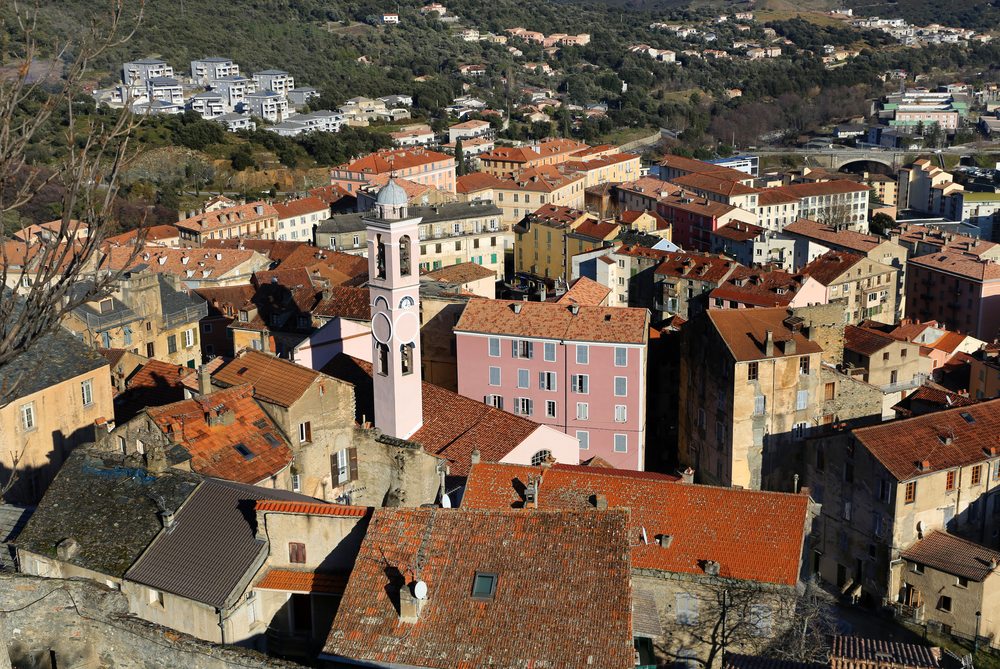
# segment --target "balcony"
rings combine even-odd
[[[169,313],[164,315],[163,322],[163,329],[170,329],[178,325],[196,323],[208,315],[207,301],[200,304],[187,307],[182,310]]]
[[[899,381],[881,386],[880,390],[886,394],[914,389],[923,384],[928,378],[927,374],[920,373],[915,375],[909,380],[903,381]]]

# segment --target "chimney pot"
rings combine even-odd
[[[413,584],[402,586],[400,593],[400,609],[399,618],[401,623],[415,623],[419,620],[423,602],[415,596],[412,589]]]
[[[668,548],[672,545],[673,537],[674,536],[670,535],[661,534],[656,536],[656,540],[659,546],[664,548]]]
[[[687,467],[687,468],[680,472],[682,483],[693,483],[693,480],[695,472],[691,467]]]
[[[774,353],[774,344],[773,331],[767,329],[765,337],[765,348],[764,352],[766,356],[771,357]]]
[[[599,510],[608,510],[608,501],[606,496],[599,494],[594,494],[591,499],[594,507]]]
[[[470,457],[471,464],[475,465],[480,463],[481,455],[479,449],[474,449],[471,454]]]
[[[207,395],[212,392],[211,383],[211,375],[209,370],[207,364],[203,364],[199,371],[199,393],[202,395]]]
[[[523,303],[521,302],[513,302],[511,306],[512,306],[513,311],[515,314],[519,314],[521,312]]]

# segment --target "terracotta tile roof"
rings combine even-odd
[[[758,205],[759,207],[793,203],[798,201],[800,198],[788,193],[783,192],[777,189],[772,188],[762,190],[758,195]]]
[[[475,263],[461,263],[457,265],[448,265],[426,273],[424,276],[440,281],[457,284],[465,284],[488,278],[497,279],[495,271]]]
[[[651,176],[647,176],[630,182],[621,183],[617,186],[618,190],[635,193],[658,199],[668,194],[676,193],[682,189],[669,182]]]
[[[234,286],[199,288],[193,290],[194,293],[205,299],[208,304],[210,317],[220,317],[235,318],[239,309],[248,304],[254,296],[255,288],[248,283]]]
[[[367,288],[348,286],[333,286],[323,290],[323,297],[312,310],[313,315],[320,318],[341,318],[358,321],[371,322],[371,309],[369,292]]]
[[[900,417],[910,417],[927,413],[934,410],[946,409],[954,407],[970,406],[976,403],[974,400],[931,382],[926,382],[891,408]]]
[[[153,359],[144,364],[127,382],[125,391],[115,398],[115,421],[119,423],[129,420],[147,407],[156,407],[170,404],[182,400],[185,396],[183,379],[194,370],[188,368]]]
[[[321,187],[314,188],[309,191],[310,195],[317,197],[329,205],[332,205],[346,199],[356,199],[355,195],[347,191],[339,185],[330,185]]]
[[[808,219],[801,218],[783,228],[785,232],[823,243],[851,250],[861,254],[866,254],[887,240],[878,236],[865,234],[852,230],[838,230],[832,226]]]
[[[974,281],[993,281],[1000,280],[1000,263],[989,259],[985,259],[973,254],[948,249],[908,260],[909,264],[958,275]]]
[[[902,552],[901,557],[912,562],[916,562],[954,575],[981,582],[996,571],[996,565],[1000,563],[1000,552],[939,530],[938,529]]]
[[[993,399],[965,407],[959,407],[903,420],[898,420],[854,430],[853,435],[900,482],[931,472],[979,463],[995,457],[994,449],[1000,453],[1000,399]]]
[[[199,234],[216,230],[225,229],[242,224],[277,217],[277,210],[271,205],[263,201],[259,201],[198,214],[196,216],[178,221],[177,229],[191,231]]]
[[[597,241],[606,241],[613,238],[618,234],[621,228],[616,223],[604,221],[603,222],[588,218],[574,228],[570,234],[572,236],[588,238]]]
[[[581,510],[594,508],[595,494],[606,497],[609,509],[629,509],[629,538],[633,568],[703,575],[706,560],[720,563],[720,576],[793,586],[798,581],[809,503],[807,495],[753,491],[680,483],[670,477],[643,476],[591,467],[539,467],[481,463],[473,466],[462,501],[462,508],[508,509],[524,507],[523,493],[529,477],[541,477],[538,494],[538,510]],[[673,537],[669,547],[661,546],[656,539],[661,535]],[[649,543],[642,541],[643,528]]]
[[[146,228],[144,237],[145,243],[179,238],[179,231],[177,227],[173,225],[154,225]],[[133,244],[138,235],[139,230],[138,229],[105,238],[105,243],[113,245],[122,245]]]
[[[256,251],[273,261],[279,263],[294,251],[309,244],[299,242],[278,240],[233,238],[234,239],[211,239],[203,241],[202,248],[244,249]]]
[[[627,669],[634,666],[630,578],[625,513],[585,511],[539,512],[383,508],[375,511],[323,653],[383,665],[462,669],[477,667],[523,667]],[[429,591],[416,622],[401,622],[396,604],[399,590],[420,579]],[[470,596],[476,574],[495,574],[495,593],[487,600]]]
[[[767,272],[761,270],[740,267],[735,270],[729,278],[710,293],[709,300],[721,299],[759,307],[777,307],[789,305],[802,286],[806,277],[792,274],[781,270],[774,270]]]
[[[369,174],[380,174],[392,172],[396,170],[407,169],[444,161],[449,161],[454,165],[454,158],[445,154],[421,148],[385,149],[338,166],[338,169]]]
[[[654,210],[627,210],[618,215],[619,222],[628,225],[635,223],[642,215],[647,215],[653,218],[656,222],[656,230],[662,230],[669,226],[669,222]]]
[[[353,285],[366,281],[368,277],[368,262],[366,257],[303,245],[295,250],[281,262],[280,269],[304,268],[316,273],[329,280],[336,285],[347,283]]]
[[[672,194],[662,197],[658,201],[660,205],[669,209],[678,209],[713,218],[717,218],[731,212],[736,208],[730,205],[701,197],[686,191],[676,194]]]
[[[718,237],[734,241],[741,242],[757,239],[764,230],[764,228],[751,224],[740,221],[733,221],[713,231],[711,234]]]
[[[226,362],[222,357],[215,357],[210,360],[204,362],[201,368],[197,370],[188,368],[189,373],[183,378],[181,382],[184,387],[195,395],[201,395],[200,380],[199,376],[201,371],[206,371],[211,375]]]
[[[839,180],[810,183],[801,183],[778,187],[770,190],[778,191],[782,195],[794,197],[798,199],[809,197],[868,191],[869,186],[840,178]]]
[[[547,204],[540,207],[528,215],[527,219],[532,222],[558,227],[570,226],[589,214],[581,210],[569,207],[551,204]]]
[[[132,246],[108,247],[105,263],[101,266],[111,269],[135,268],[139,265],[146,265],[152,272],[173,274],[183,278],[202,280],[216,280],[240,269],[250,272],[267,267],[269,263],[267,258],[252,250],[228,249],[187,249],[153,246],[147,246],[136,257]]]
[[[103,348],[98,348],[98,352],[103,355],[112,369],[117,366],[127,351],[126,349],[116,348],[111,348],[107,349]]]
[[[184,449],[190,457],[192,470],[203,475],[246,484],[254,484],[275,475],[292,463],[292,452],[279,429],[253,398],[253,386],[245,385],[220,391],[204,396],[146,410],[147,414],[165,434],[172,435],[171,442]],[[231,424],[211,424],[207,416],[221,416],[229,412],[233,414]]]
[[[575,172],[564,173],[555,165],[543,165],[520,171],[515,177],[505,179],[497,188],[507,190],[515,190],[548,193],[558,190],[570,184],[584,180],[584,175]]]
[[[587,277],[580,277],[573,284],[568,291],[557,300],[557,303],[564,304],[576,304],[590,306],[599,306],[604,304],[607,297],[612,293],[611,289]]]
[[[900,341],[896,337],[871,329],[859,327],[852,325],[846,325],[844,333],[844,348],[864,356],[869,357],[890,345]]]
[[[463,122],[457,123],[449,126],[448,130],[455,129],[477,129],[489,126],[489,122],[480,120],[469,120]]]
[[[227,387],[252,384],[254,388],[254,395],[263,401],[285,407],[289,407],[299,400],[321,374],[314,370],[260,351],[246,350],[236,358],[226,363],[212,374],[213,380]]]
[[[286,569],[270,568],[258,582],[254,585],[254,589],[273,590],[297,593],[343,594],[346,588],[348,580],[348,573],[319,573],[311,571],[301,571]]]
[[[423,425],[409,440],[420,445],[425,451],[448,461],[450,474],[463,477],[468,474],[473,450],[478,450],[483,461],[489,462],[498,461],[507,455],[542,426],[527,419],[501,410],[424,381],[422,385]],[[371,418],[374,414],[373,392],[371,379],[372,369],[370,363],[340,354],[322,370],[326,374],[353,384],[355,388],[356,415],[359,420],[363,417]]]
[[[329,213],[329,205],[317,196],[310,196],[279,203],[273,205],[279,219],[286,219],[316,213]]]
[[[718,284],[723,281],[741,266],[734,261],[720,255],[701,254],[693,252],[671,252],[664,255],[662,261],[653,272],[658,275],[678,277]]]
[[[843,251],[831,250],[815,259],[800,270],[804,274],[811,276],[825,286],[829,286],[840,278],[850,269],[863,260],[863,256]]]
[[[456,181],[456,192],[461,193],[469,193],[494,188],[504,183],[501,179],[485,172],[475,172],[458,177]]]
[[[369,507],[364,507],[340,504],[286,501],[274,500],[258,500],[255,504],[255,510],[260,511],[293,514],[322,515],[344,517],[364,517],[373,510]]]
[[[432,186],[397,176],[393,176],[392,172],[370,176],[368,182],[360,189],[376,197],[381,188],[387,184],[390,178],[399,186],[403,189],[411,203],[430,191],[435,190]]]
[[[747,195],[760,192],[760,189],[747,186],[739,181],[719,177],[713,174],[699,174],[693,173],[672,179],[673,183],[683,187],[717,194],[728,197]],[[745,173],[740,173],[744,179],[748,177]]]
[[[843,666],[857,666],[858,661],[884,666],[891,666],[912,669],[936,668],[940,666],[940,649],[935,647],[857,636],[833,636],[830,654],[831,666],[838,669]],[[847,661],[848,665],[841,665],[842,660]]]
[[[456,331],[574,341],[640,344],[646,343],[648,334],[648,310],[639,308],[580,305],[576,314],[572,313],[570,305],[548,302],[528,302],[482,299],[469,300],[455,329]]]
[[[766,332],[771,331],[775,343],[773,357],[781,357],[785,355],[802,355],[821,352],[822,348],[816,343],[809,340],[800,333],[791,331],[784,322],[789,316],[788,310],[783,308],[756,308],[754,309],[710,309],[707,313],[709,318],[737,361],[763,360],[769,358],[765,353]],[[795,353],[785,353],[786,342],[793,338],[795,343]]]
[[[888,233],[894,237],[898,236],[899,240],[914,248],[919,244],[941,248],[948,248],[979,255],[996,247],[996,243],[956,233],[943,231],[938,229],[925,226],[904,223]]]
[[[760,656],[745,655],[726,652],[723,661],[723,669],[829,669],[829,664],[823,663],[800,662]]]
[[[668,153],[658,165],[671,168],[691,174],[702,174],[711,175],[732,181],[738,181],[752,179],[751,175],[735,169]]]

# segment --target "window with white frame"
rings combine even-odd
[[[529,387],[530,379],[529,369],[517,369],[517,388],[525,389]]]
[[[578,430],[576,433],[580,449],[583,450],[589,450],[589,432],[585,431]]]
[[[761,416],[765,414],[766,408],[766,395],[755,395],[754,412],[754,416]]]
[[[573,392],[579,394],[589,394],[589,375],[572,375],[571,380]]]
[[[614,437],[614,447],[613,445],[614,452],[623,453],[627,452],[628,443],[628,439],[626,434],[615,434]]]
[[[589,364],[589,345],[579,345],[579,343],[576,347],[576,360],[577,364]]]
[[[557,390],[556,383],[556,372],[539,372],[539,386],[540,390],[553,391]]]
[[[502,410],[503,408],[503,399],[501,395],[492,394],[490,395],[485,395],[484,402],[489,405]]]
[[[253,590],[247,591],[246,600],[247,622],[250,627],[256,624],[258,619],[257,610],[257,603],[256,592]]]
[[[350,478],[350,473],[349,454],[347,449],[342,449],[336,453],[337,473],[338,486],[348,482]]]
[[[512,340],[512,356],[516,358],[531,359],[533,356],[533,342],[525,340]]]
[[[615,367],[623,367],[627,366],[628,362],[628,349],[624,347],[616,347],[614,355],[615,357]]]
[[[89,379],[81,382],[81,388],[82,402],[84,406],[90,406],[93,402],[93,381]]]
[[[190,348],[194,346],[195,337],[194,336],[194,329],[188,329],[183,332],[183,342],[185,348]]]
[[[556,418],[557,409],[555,400],[546,400],[546,417],[551,418]]]
[[[36,420],[34,403],[30,402],[21,406],[20,410],[22,426],[23,430],[27,431],[35,429],[36,425]]]
[[[518,415],[531,416],[533,413],[533,401],[529,398],[514,398],[515,405],[515,409],[514,413]]]
[[[615,405],[615,421],[621,423],[627,422],[627,405]]]
[[[589,420],[589,404],[585,403],[578,402],[576,405],[576,420]]]
[[[798,390],[796,397],[796,410],[803,410],[807,408],[808,402],[808,390]]]
[[[488,355],[491,357],[500,357],[500,339],[495,337],[490,337],[488,340]]]
[[[677,593],[675,600],[675,607],[677,623],[684,625],[695,625],[698,621],[698,600],[695,596],[688,593]]]
[[[501,367],[489,367],[489,386],[501,386]]]
[[[543,357],[544,361],[549,362],[555,362],[556,358],[556,344],[553,342],[545,342],[543,346]]]
[[[798,438],[804,438],[808,431],[808,422],[799,422],[794,424],[792,431],[793,437]]]
[[[627,377],[614,377],[614,392],[615,396],[622,397],[627,396]]]

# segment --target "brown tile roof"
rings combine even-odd
[[[354,285],[368,280],[368,262],[366,257],[304,245],[296,249],[281,262],[280,269],[304,268],[320,275],[336,285],[348,283]]]
[[[926,473],[979,463],[995,457],[1000,436],[1000,399],[993,399],[965,407],[959,407],[903,420],[897,420],[873,426],[855,429],[852,433],[897,480],[902,481],[916,478]]]
[[[712,309],[707,312],[709,318],[737,361],[749,361],[767,359],[765,352],[766,332],[771,331],[775,343],[773,357],[781,357],[785,355],[802,355],[821,352],[822,348],[816,343],[809,340],[800,333],[791,331],[784,322],[789,316],[788,310],[783,308],[756,308],[726,310]],[[786,342],[794,338],[795,352],[785,354]]]
[[[242,285],[220,287],[200,288],[194,289],[193,292],[207,301],[209,309],[209,317],[220,317],[235,318],[239,309],[248,304],[252,299],[255,293],[255,287],[249,284],[240,284]]]
[[[273,204],[279,219],[286,219],[316,213],[329,213],[329,205],[317,196],[310,196]]]
[[[183,448],[190,456],[192,470],[203,475],[239,483],[254,484],[270,478],[289,466],[292,461],[292,452],[279,429],[253,398],[253,386],[244,385],[160,407],[146,409],[146,413],[164,433],[172,435],[171,442]],[[222,421],[213,425],[206,416],[220,416],[229,412],[233,414],[232,422]],[[246,454],[241,452],[240,447],[246,450]]]
[[[242,224],[277,217],[277,210],[271,205],[263,201],[259,201],[198,214],[196,216],[178,221],[177,229],[191,231],[199,234],[216,230],[225,229]]]
[[[350,286],[333,286],[323,290],[323,296],[313,309],[311,314],[320,318],[342,318],[350,320],[369,322],[371,318],[371,310],[369,290],[365,288]]]
[[[403,189],[411,203],[435,188],[432,186],[397,176],[393,176],[392,172],[370,176],[366,185],[362,186],[360,190],[367,192],[376,197],[381,188],[387,184],[390,179]]]
[[[571,236],[588,238],[595,241],[606,241],[613,238],[619,233],[621,229],[619,225],[615,223],[606,221],[599,221],[588,218],[575,227],[570,234]]]
[[[667,154],[659,164],[659,165],[694,174],[702,174],[711,175],[732,181],[738,181],[752,179],[751,175],[735,169],[677,155]]]
[[[864,356],[869,357],[890,345],[899,342],[897,338],[876,330],[850,325],[846,325],[844,333],[844,348]]]
[[[127,351],[126,349],[116,348],[111,348],[107,349],[103,348],[98,348],[98,352],[103,355],[112,369],[117,366]]]
[[[911,417],[935,410],[974,405],[975,401],[963,395],[951,391],[944,387],[932,382],[927,381],[899,402],[892,407],[898,417]]]
[[[692,252],[669,252],[664,256],[662,261],[653,272],[658,275],[680,277],[717,284],[723,281],[741,266],[726,257],[718,255],[701,254]]]
[[[952,232],[946,232],[938,229],[925,226],[904,223],[897,228],[890,230],[889,235],[898,236],[900,242],[904,242],[913,247],[918,244],[922,244],[942,248],[950,248],[972,253],[979,255],[997,246],[995,243]]]
[[[236,358],[226,363],[212,374],[212,379],[226,387],[252,384],[254,388],[254,396],[266,402],[285,407],[289,407],[300,399],[321,374],[314,370],[260,351],[246,350]]]
[[[422,388],[423,425],[408,441],[419,444],[425,451],[448,461],[450,473],[457,476],[467,476],[471,463],[472,451],[478,450],[483,461],[499,461],[542,426],[527,419],[501,410],[424,381]],[[356,415],[359,420],[364,417],[370,420],[374,413],[370,363],[340,354],[322,370],[326,374],[353,384],[355,388]]]
[[[541,223],[557,227],[563,227],[571,225],[587,215],[587,213],[581,210],[569,207],[551,204],[547,204],[540,207],[527,216],[528,220],[534,223]]]
[[[740,221],[733,221],[715,230],[711,234],[721,238],[739,242],[744,242],[758,238],[764,230],[762,227]]]
[[[993,281],[1000,280],[1000,264],[995,261],[981,258],[976,255],[964,252],[949,250],[944,250],[923,256],[909,259],[907,263],[934,270],[958,275],[974,281]]]
[[[184,399],[185,393],[184,378],[194,370],[185,367],[157,360],[151,359],[126,381],[126,390],[115,398],[115,419],[119,423],[129,420],[146,408],[167,405]]]
[[[728,279],[712,291],[709,296],[710,300],[718,299],[729,300],[757,307],[776,307],[789,305],[803,284],[806,277],[778,270],[767,272],[761,270],[740,267],[736,269]]]
[[[730,205],[701,197],[689,192],[685,191],[677,194],[672,194],[659,198],[659,203],[669,209],[678,209],[713,218],[723,216],[731,212],[736,208]]]
[[[838,180],[810,183],[801,183],[778,187],[770,190],[778,191],[782,195],[794,197],[798,199],[809,197],[868,191],[869,186],[851,181],[842,179]]]
[[[940,666],[941,653],[939,648],[887,640],[854,636],[833,636],[830,654],[831,666],[838,668],[842,667],[841,660],[848,661],[847,666],[857,666],[858,661],[881,666],[891,666],[909,669],[936,668]]]
[[[179,231],[177,227],[173,225],[154,225],[146,228],[144,235],[144,242],[149,242],[160,241],[168,239],[175,239],[179,238]],[[115,245],[122,245],[133,244],[138,235],[139,230],[138,229],[105,238],[105,243]]]
[[[617,186],[618,190],[635,193],[651,197],[656,200],[667,194],[675,193],[682,190],[670,182],[649,176],[645,176],[633,181],[620,184]]]
[[[456,265],[450,265],[428,272],[424,275],[437,281],[458,284],[465,284],[488,278],[497,279],[495,271],[475,263],[461,263]]]
[[[672,182],[682,187],[719,194],[728,197],[747,195],[760,192],[760,189],[744,185],[739,181],[723,178],[710,174],[697,174],[693,173],[672,179]],[[743,178],[750,176],[742,173]]]
[[[503,184],[503,180],[490,174],[483,172],[475,172],[458,177],[456,181],[456,192],[461,193],[469,193],[494,188]]]
[[[278,240],[233,238],[231,239],[211,239],[203,241],[202,248],[211,249],[217,248],[228,249],[244,249],[256,251],[273,261],[279,263],[294,251],[309,244],[299,242]]]
[[[511,509],[524,507],[523,493],[529,477],[539,477],[538,510],[581,510],[594,508],[594,495],[604,495],[610,509],[629,509],[629,540],[633,568],[703,575],[706,560],[720,563],[720,576],[793,586],[798,580],[809,502],[807,495],[751,491],[680,483],[668,476],[589,467],[556,465],[545,467],[481,463],[473,466],[462,501],[462,508]],[[669,547],[660,546],[656,539],[661,535],[673,537]],[[648,542],[643,542],[644,529]]]
[[[339,166],[338,169],[369,174],[379,174],[388,173],[398,170],[421,166],[444,161],[451,161],[454,165],[454,158],[445,154],[422,148],[402,148],[382,150],[365,156]]]
[[[831,250],[815,259],[800,270],[802,274],[811,276],[823,285],[828,286],[840,278],[849,270],[864,259],[863,256],[843,251]]]
[[[797,202],[800,198],[788,193],[783,192],[779,190],[771,188],[762,190],[758,195],[758,206],[771,206],[781,204],[785,204]]]
[[[297,593],[313,593],[342,595],[346,588],[349,576],[345,573],[319,573],[311,571],[301,571],[288,569],[270,568],[258,582],[254,585],[254,589],[273,590]]]
[[[449,130],[454,129],[479,129],[490,125],[489,122],[480,120],[469,120],[463,122],[457,123],[449,126]]]
[[[292,514],[321,515],[344,517],[364,517],[373,510],[369,507],[365,507],[348,505],[313,502],[270,500],[258,500],[255,504],[256,511]]]
[[[329,185],[321,187],[314,188],[309,191],[310,195],[317,197],[329,205],[332,205],[345,199],[349,200],[356,199],[355,195],[347,191],[338,185]]]
[[[861,254],[866,254],[887,240],[875,235],[870,235],[851,230],[838,230],[832,226],[808,219],[801,218],[783,228],[785,232],[821,242],[828,245],[833,245],[854,251]]]
[[[638,344],[646,344],[648,333],[648,310],[639,308],[579,305],[577,314],[572,313],[572,305],[547,302],[529,302],[482,299],[477,298],[469,301],[454,329],[456,331],[562,340]]]
[[[523,667],[627,669],[634,666],[630,575],[626,530],[627,514],[620,511],[537,512],[383,508],[375,511],[323,653],[386,665],[462,669],[481,667]],[[399,590],[420,579],[429,590],[416,622],[400,622],[397,604]],[[495,593],[487,601],[470,596],[477,573],[495,574]]]
[[[269,263],[268,259],[252,250],[228,249],[187,249],[153,246],[147,246],[136,257],[132,246],[109,247],[103,267],[114,269],[134,268],[139,265],[146,265],[152,272],[173,274],[180,277],[201,280],[216,280],[240,268],[246,263],[247,272],[265,268]]]
[[[662,230],[669,226],[669,223],[658,213],[654,210],[627,210],[618,215],[619,222],[627,225],[631,225],[643,215],[647,215],[653,218],[656,222],[656,230]]]
[[[954,575],[981,582],[996,570],[996,565],[1000,563],[1000,552],[950,534],[942,531],[936,530],[902,552],[901,557],[912,562],[916,562]]]
[[[612,293],[611,289],[587,277],[580,277],[573,284],[568,291],[557,300],[557,303],[564,304],[576,304],[590,306],[598,306],[604,304],[607,297]]]
[[[564,187],[569,184],[584,180],[584,175],[577,173],[570,173],[566,174],[560,171],[557,166],[543,165],[520,171],[515,177],[506,179],[497,187],[501,189],[549,193]]]

